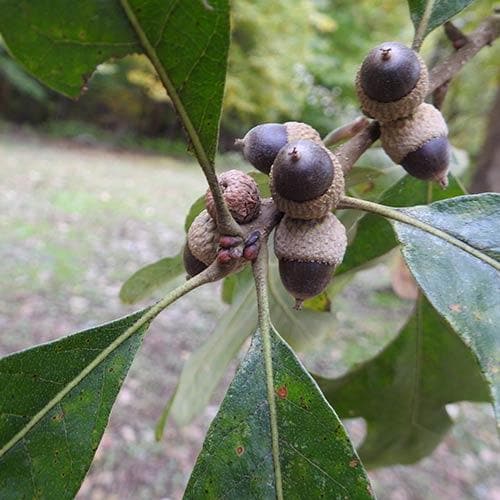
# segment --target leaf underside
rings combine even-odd
[[[498,422],[500,422],[500,372],[498,368],[500,357],[500,337],[498,330],[500,322],[500,232],[497,227],[500,216],[500,194],[484,194],[459,197],[409,209],[401,209],[404,213],[444,231],[474,249],[480,256],[475,256],[436,236],[409,225],[397,222],[393,225],[401,243],[404,257],[417,282],[433,306],[449,323],[475,355],[489,384]]]
[[[423,296],[417,304],[416,310],[395,340],[376,356],[338,379],[315,378],[327,398],[342,418],[363,417],[367,423],[367,436],[358,451],[366,466],[373,467],[414,463],[432,452],[452,424],[445,407],[449,403],[465,400],[472,401],[489,401],[488,387],[479,369],[476,359],[445,320],[436,311]]]
[[[119,346],[65,395],[58,397],[82,372],[94,359],[144,313],[139,313],[69,336],[64,339],[16,353],[0,360],[0,499],[27,498],[73,498],[87,472],[106,426],[112,406],[133,359],[142,341],[145,327],[139,330]],[[42,418],[30,428],[30,422],[37,414]]]
[[[338,418],[291,350],[274,332],[272,338],[272,352],[277,411],[279,450],[284,498],[372,498],[370,486],[363,468]],[[275,476],[271,443],[271,426],[261,339],[261,335],[257,331],[250,348],[239,369],[211,426],[191,477],[184,498],[190,499],[235,498],[276,498]]]

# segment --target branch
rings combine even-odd
[[[475,31],[466,37],[468,41],[465,45],[433,68],[429,73],[430,84],[428,94],[430,94],[460,71],[465,64],[486,45],[491,45],[494,40],[500,36],[500,14],[495,13],[484,21]],[[348,141],[333,151],[338,157],[343,169],[346,175],[359,158],[380,136],[378,122],[373,121],[370,125]]]
[[[365,116],[360,116],[351,122],[347,124],[337,128],[330,132],[323,140],[324,145],[328,147],[338,143],[344,140],[349,139],[355,136],[369,125],[369,121]]]
[[[500,36],[500,14],[494,14],[485,20],[472,34],[466,36],[467,42],[459,49],[448,57],[441,63],[432,68],[429,73],[429,93],[431,93],[438,87],[450,79],[461,70],[464,65],[484,47],[492,44],[494,40]]]

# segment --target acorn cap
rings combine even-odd
[[[428,71],[425,63],[418,53],[398,42],[387,42],[374,48],[365,59],[359,69],[356,76],[356,90],[363,112],[368,116],[383,122],[391,121],[411,115],[414,109],[423,102],[428,91],[429,82]],[[384,54],[388,55],[387,61],[384,60]],[[398,71],[398,66],[402,68]]]
[[[280,260],[323,263],[335,267],[342,261],[347,246],[346,229],[333,214],[329,213],[325,217],[315,220],[305,220],[293,219],[286,214],[276,229],[274,241],[275,254]]]
[[[422,103],[411,116],[406,118],[387,123],[381,125],[381,138],[382,147],[388,155],[395,163],[400,164],[404,157],[409,153],[415,151],[426,142],[433,138],[447,136],[448,130],[446,123],[440,111],[430,104]]]
[[[310,140],[318,144],[322,144],[321,137],[317,130],[305,123],[291,121],[284,124],[286,129],[287,139],[287,143],[293,142],[304,139],[306,140]]]
[[[199,261],[208,266],[215,260],[218,248],[218,242],[220,237],[215,222],[205,209],[193,221],[188,231],[187,240],[187,245],[192,255]]]
[[[261,200],[259,190],[256,182],[248,175],[238,170],[230,170],[219,175],[218,179],[224,199],[230,212],[236,221],[241,224],[248,223],[257,217],[259,213]],[[216,221],[216,210],[211,191],[207,189],[206,198],[206,204],[207,210],[212,218]]]
[[[297,122],[287,122],[282,124],[276,123],[266,123],[258,125],[249,130],[243,139],[236,139],[235,144],[243,148],[243,157],[257,169],[268,174],[276,156],[282,147],[291,142],[302,139],[308,139],[321,144],[321,138],[318,132],[313,128],[305,123]]]
[[[277,192],[273,179],[273,167],[270,174],[270,187],[272,195],[278,209],[293,218],[306,220],[317,219],[323,217],[338,205],[341,196],[343,196],[345,188],[344,179],[341,165],[335,155],[325,147],[324,149],[329,156],[333,166],[333,180],[327,191],[323,194],[310,200],[301,202],[286,199]]]

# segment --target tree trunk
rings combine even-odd
[[[490,191],[500,192],[500,88],[499,86],[489,116],[486,134],[486,138],[479,156],[476,170],[473,177],[470,192],[475,193]]]

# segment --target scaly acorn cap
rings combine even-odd
[[[296,300],[295,308],[299,309],[303,301],[321,293],[328,285],[335,269],[342,260],[344,255],[347,243],[346,231],[344,227],[334,215],[330,213],[320,220],[298,220],[285,216],[276,229],[274,243],[275,253],[279,260],[279,267],[281,279],[285,287]]]
[[[235,144],[243,148],[243,157],[257,169],[269,175],[270,170],[275,158],[282,147],[288,143],[302,139],[307,139],[317,143],[321,143],[321,138],[318,132],[313,128],[305,123],[297,122],[286,122],[282,124],[274,123],[266,123],[255,126],[245,135],[243,139],[236,139]]]
[[[372,49],[363,62],[356,75],[356,91],[363,112],[368,116],[383,122],[391,121],[411,115],[415,108],[423,102],[428,91],[429,82],[428,71],[425,63],[418,53],[398,42],[386,42]]]
[[[444,187],[447,185],[447,177],[449,158],[449,146],[447,138],[448,130],[446,123],[440,111],[430,104],[422,103],[416,110],[412,116],[381,125],[381,141],[383,149],[394,162],[401,165],[412,175],[423,180],[435,180]]]
[[[316,262],[325,263],[335,267],[341,263],[346,249],[347,241],[345,228],[339,220],[332,213],[328,213],[325,217],[313,220],[294,219],[286,214],[276,228],[274,242],[275,253],[278,259],[306,262]]]
[[[258,216],[261,202],[260,193],[257,184],[253,178],[246,174],[238,170],[231,170],[218,175],[218,181],[225,201],[231,214],[238,223],[243,224],[250,222]],[[211,217],[216,221],[216,210],[211,191],[207,190],[205,199],[207,210]]]
[[[272,195],[278,209],[293,218],[307,220],[320,218],[324,216],[337,206],[341,196],[343,196],[345,188],[344,178],[342,168],[336,156],[329,150],[323,146],[321,146],[328,155],[331,161],[333,170],[333,180],[326,192],[323,194],[307,201],[298,201],[290,200],[282,196],[276,188],[273,174],[274,164],[271,169],[270,176],[270,187]]]
[[[216,259],[218,248],[218,244],[220,236],[217,230],[216,223],[206,210],[203,210],[193,221],[188,231],[187,240],[187,245],[193,257],[207,266],[208,266]]]

